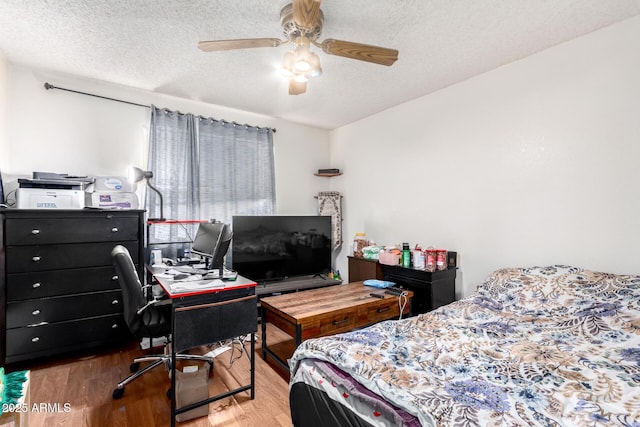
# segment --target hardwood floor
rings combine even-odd
[[[170,402],[166,395],[170,382],[167,370],[163,367],[157,367],[126,386],[124,397],[114,401],[111,394],[117,383],[129,374],[129,366],[134,358],[143,354],[136,343],[129,343],[121,347],[94,354],[74,355],[10,368],[31,370],[31,408],[36,403],[43,410],[30,413],[30,427],[74,426],[88,426],[92,427],[111,426],[123,427],[166,426],[170,424]],[[289,407],[287,374],[261,359],[259,332],[256,336],[255,378],[256,384],[255,399],[251,400],[248,391],[209,404],[209,416],[183,422],[177,424],[186,427],[225,426],[264,426],[292,426]],[[209,391],[212,395],[249,383],[249,362],[245,354],[229,368],[230,352],[225,352],[215,359],[213,376],[209,379]],[[268,325],[268,340],[270,344],[291,339],[281,331]]]

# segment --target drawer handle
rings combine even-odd
[[[382,313],[390,310],[390,307],[388,306],[384,306],[386,307],[381,307],[377,308],[377,313]]]
[[[115,233],[119,231],[117,227],[114,227],[110,230]]]
[[[32,327],[36,327],[46,325],[49,323],[45,321],[42,322],[41,322],[34,324],[30,324],[26,326],[30,328]]]
[[[113,277],[112,275],[112,281],[117,281],[119,279],[118,275],[114,275]]]
[[[35,337],[30,340],[34,343],[35,343],[39,342],[40,338],[39,337]]]
[[[33,256],[32,259],[34,262],[39,262],[41,259],[41,257],[39,256]]]
[[[41,283],[37,282],[32,284],[32,288],[39,288],[41,285]]]
[[[34,229],[30,232],[34,235],[36,235],[40,234],[40,230],[38,229]]]
[[[112,327],[112,329],[116,329],[120,326],[117,324],[113,324]]]
[[[112,301],[112,305],[116,305],[119,304],[119,301],[116,299]]]
[[[346,323],[350,320],[349,319],[347,316],[345,319],[341,320],[335,320],[331,323],[334,325],[339,325],[345,323]]]
[[[33,311],[32,310],[32,315],[34,315],[35,316],[40,314],[42,312],[38,309],[37,309]]]

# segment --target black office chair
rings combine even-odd
[[[111,255],[122,292],[125,322],[133,335],[138,339],[149,338],[151,349],[153,338],[166,337],[168,343],[171,332],[171,308],[170,304],[158,305],[156,300],[147,301],[144,295],[143,288],[129,252],[124,246],[118,245],[113,248]],[[157,366],[164,364],[169,366],[171,358],[170,351],[164,354],[143,356],[134,360],[130,367],[132,374],[120,382],[113,391],[112,396],[116,400],[123,396],[125,385]],[[204,355],[177,354],[176,358],[182,360],[190,360],[205,361],[209,363],[209,370],[213,369],[213,357]],[[140,362],[152,362],[148,365],[139,371]]]

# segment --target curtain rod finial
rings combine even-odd
[[[47,90],[54,89],[55,87],[47,82],[44,83],[44,88]]]

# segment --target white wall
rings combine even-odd
[[[3,154],[7,152],[7,105],[8,79],[8,63],[2,51],[0,51],[0,173],[9,165],[9,159]]]
[[[10,64],[4,77],[0,60],[0,106],[7,104],[6,145],[0,137],[0,166],[5,179],[31,175],[32,171],[45,171],[78,175],[126,175],[129,165],[146,166],[148,146],[149,109],[59,90],[44,90],[44,83],[49,82],[55,86],[148,105],[153,104],[157,106],[241,123],[277,128],[274,137],[276,174],[277,211],[281,214],[316,214],[317,204],[314,198],[318,191],[324,190],[326,182],[313,175],[314,171],[328,164],[330,155],[328,131],[292,123],[274,118],[203,103],[165,96],[145,91]],[[0,108],[0,125],[3,116]],[[1,90],[8,87],[6,95]]]
[[[331,137],[333,166],[341,168],[345,175],[331,179],[332,188],[344,194],[344,234],[347,241],[359,230],[382,244],[417,243],[459,251],[460,261],[457,296],[468,296],[492,270],[502,267],[542,265],[561,263],[602,271],[640,274],[640,190],[640,31],[640,16],[591,34],[333,131]],[[346,256],[350,251],[347,243],[338,257],[338,268],[346,274]]]

